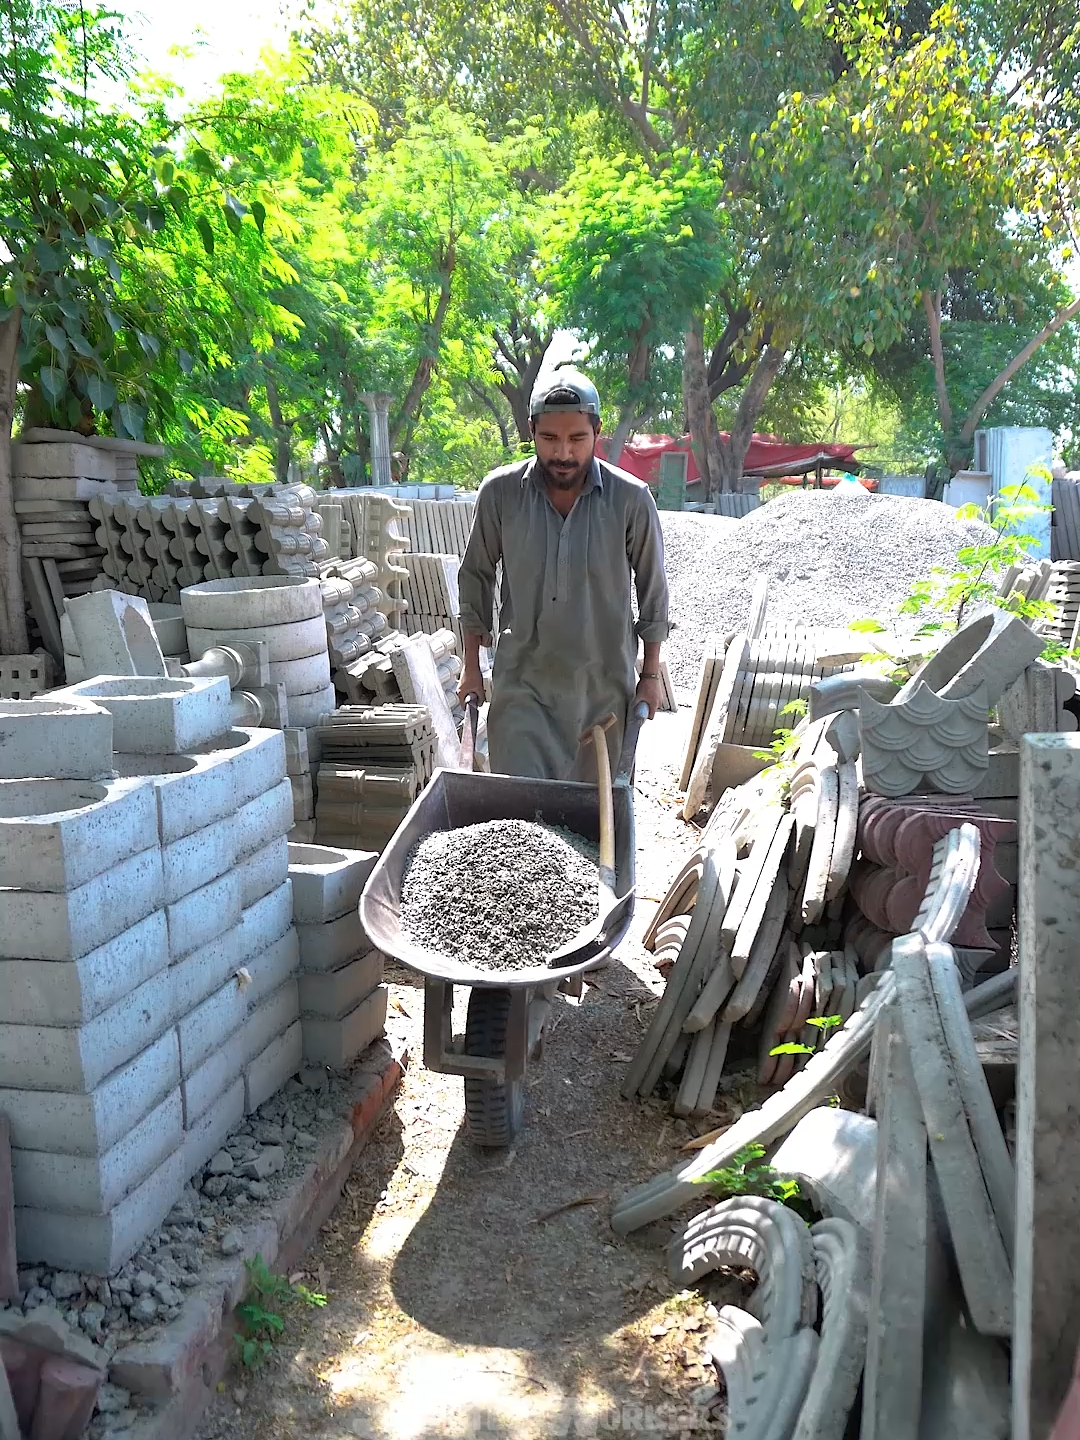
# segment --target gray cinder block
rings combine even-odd
[[[144,851],[158,843],[153,788],[140,779],[102,782],[41,779],[0,781],[0,884],[21,889],[57,893],[78,887],[132,855]]]
[[[305,1063],[339,1068],[348,1064],[380,1035],[385,1027],[387,992],[385,986],[380,986],[347,1015],[338,1020],[322,1020],[308,1017],[303,1020],[303,1050]]]
[[[383,955],[374,949],[366,954],[333,971],[300,974],[298,981],[302,1017],[337,1020],[347,1015],[382,982],[384,966]]]
[[[78,887],[61,894],[47,893],[9,888],[0,889],[0,954],[10,958],[75,960],[117,936],[160,907],[164,899],[161,851],[155,846],[122,861]]]
[[[296,1021],[249,1064],[245,1072],[245,1111],[250,1114],[280,1089],[300,1068],[303,1062],[303,1040],[301,1023]]]
[[[0,701],[0,773],[6,780],[45,777],[56,779],[78,779],[113,778],[113,721],[109,711],[88,701],[58,701],[43,697],[33,699]]]
[[[229,681],[222,677],[189,678],[132,676],[120,678],[98,676],[54,693],[56,699],[72,697],[88,698],[111,712],[114,720],[114,747],[119,751],[145,755],[182,754],[229,731]]]
[[[297,922],[314,925],[323,924],[351,912],[355,914],[363,887],[378,857],[376,852],[339,849],[315,845],[289,844],[289,873],[293,882],[294,914]]]
[[[353,911],[327,923],[319,925],[301,924],[297,926],[300,945],[301,966],[306,971],[322,971],[338,969],[347,961],[355,958],[371,947],[358,915]]]

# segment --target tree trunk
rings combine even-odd
[[[707,503],[713,495],[715,484],[711,471],[709,451],[709,424],[711,409],[709,401],[707,369],[705,360],[701,322],[695,316],[684,334],[684,349],[682,379],[684,404],[691,444],[702,482],[704,499]]]
[[[927,320],[937,403],[944,450],[948,461],[950,475],[962,467],[962,455],[955,442],[954,431],[954,421],[945,373],[944,358],[941,336],[941,291],[932,292],[924,290],[921,297]]]
[[[644,322],[635,336],[628,358],[628,382],[629,396],[622,408],[613,434],[608,456],[609,464],[618,465],[624,446],[637,417],[639,405],[648,379],[651,350],[647,342],[648,323]]]
[[[398,444],[402,431],[407,430],[410,435],[421,403],[430,385],[441,342],[441,333],[450,301],[452,282],[455,265],[455,246],[450,244],[441,271],[441,287],[434,317],[424,338],[425,351],[418,362],[411,384],[399,411],[390,424],[390,453],[408,448]]]
[[[622,452],[634,423],[637,407],[635,402],[630,400],[622,408],[608,450],[608,462],[613,465],[618,466]]]
[[[722,493],[733,493],[739,490],[746,455],[753,436],[755,425],[769,390],[787,356],[786,348],[769,344],[763,350],[740,400],[732,430],[727,440],[720,440],[720,463],[719,488]]]
[[[267,373],[265,384],[268,406],[275,437],[275,476],[279,484],[287,483],[292,457],[289,430],[284,421],[276,382]]]
[[[22,312],[16,307],[0,325],[0,652],[7,655],[28,653],[29,648],[21,560],[20,536],[14,508],[10,442],[14,415],[18,369],[17,353]]]

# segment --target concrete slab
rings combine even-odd
[[[272,1096],[300,1069],[303,1062],[302,1024],[297,1020],[249,1064],[245,1072],[245,1112],[250,1114]]]
[[[227,930],[237,926],[241,920],[240,878],[235,870],[229,870],[208,884],[190,893],[166,908],[170,957],[176,961],[205,945]]]
[[[238,981],[231,979],[177,1022],[179,1040],[182,1077],[190,1074],[244,1024],[247,1016],[247,1002]]]
[[[290,883],[287,879],[284,883],[241,913],[238,942],[240,963],[245,963],[249,957],[254,957],[262,954],[292,926],[292,896]]]
[[[242,1053],[241,1038],[239,1032],[232,1034],[190,1074],[181,1083],[185,1129],[192,1129],[195,1123],[230,1086],[241,1073]]]
[[[220,1147],[226,1138],[243,1121],[245,1088],[243,1078],[238,1078],[208,1109],[196,1122],[193,1128],[186,1133],[183,1150],[185,1178],[197,1173]]]
[[[112,712],[114,722],[114,745],[117,750],[137,754],[182,754],[229,731],[229,684],[223,677],[198,678],[98,677],[55,692],[53,698],[86,697]]]
[[[3,957],[67,961],[76,960],[124,932],[161,906],[164,900],[160,849],[154,846],[128,858],[63,895],[9,888],[0,889],[0,953]]]
[[[105,1215],[174,1152],[183,1139],[182,1107],[179,1086],[102,1155],[95,1157],[51,1154],[38,1150],[15,1149],[12,1155],[16,1205],[45,1210],[60,1210],[89,1215]]]
[[[317,925],[299,924],[297,928],[300,944],[301,967],[306,971],[323,971],[337,969],[372,947],[357,913],[351,912],[325,924]]]
[[[116,1271],[138,1248],[144,1239],[161,1224],[187,1179],[184,1148],[179,1148],[106,1216],[81,1216],[75,1224],[71,1213],[19,1207],[15,1212],[21,1264],[45,1263],[55,1267],[108,1275]]]
[[[299,950],[295,929],[290,925],[289,929],[281,936],[258,954],[249,957],[243,962],[251,977],[251,982],[247,989],[247,998],[249,1006],[257,1005],[288,979],[297,977],[299,968]]]
[[[0,1023],[0,1087],[56,1091],[85,1094],[93,1090],[112,1071],[126,1063],[159,1037],[173,1019],[170,974],[165,969],[79,1029]]]
[[[384,959],[380,952],[373,950],[333,971],[301,974],[298,981],[302,1016],[321,1019],[338,1020],[346,1016],[383,981]]]
[[[242,1044],[245,1068],[255,1058],[264,1051],[271,1041],[280,1035],[299,1018],[299,1000],[296,979],[287,981],[252,1010],[242,1031],[243,1039]]]
[[[115,590],[97,590],[65,600],[65,610],[74,632],[81,660],[88,676],[166,676],[165,659],[155,631],[147,602],[139,596],[124,594]]]
[[[90,480],[114,482],[116,474],[115,463],[110,453],[99,448],[74,442],[47,441],[31,443],[14,442],[11,448],[12,474],[17,477],[38,477],[52,479],[59,477],[79,477]]]
[[[387,995],[386,987],[380,986],[346,1016],[339,1020],[303,1019],[303,1052],[305,1063],[339,1068],[348,1064],[382,1034],[385,1026]]]
[[[169,971],[173,1012],[176,1018],[187,1015],[229,980],[238,968],[238,927],[233,927],[182,960],[171,965]]]
[[[237,862],[245,859],[266,846],[272,839],[286,835],[293,824],[293,805],[291,784],[286,777],[272,788],[243,805],[234,814],[235,853]]]
[[[113,720],[108,711],[90,702],[56,701],[45,697],[26,700],[0,700],[0,776],[5,779],[47,778],[56,779],[111,779],[113,774]]]
[[[228,816],[161,847],[164,897],[167,904],[173,904],[226,873],[235,864],[235,825],[233,817]]]
[[[76,1026],[89,1022],[169,964],[168,932],[164,913],[161,909],[73,963],[48,960],[0,959],[0,987],[4,1021],[13,1024]]]
[[[377,852],[336,849],[317,845],[289,844],[289,873],[293,882],[294,916],[298,923],[317,925],[326,923],[348,913],[355,913],[363,887],[378,858]]]
[[[180,1082],[178,1037],[172,1027],[130,1061],[114,1070],[88,1094],[74,1094],[42,1090],[0,1089],[0,1111],[8,1115],[12,1129],[12,1143],[23,1148],[40,1148],[56,1153],[91,1156],[107,1152]]]
[[[247,909],[289,879],[288,841],[282,836],[272,840],[261,849],[254,852],[235,867],[240,889],[240,904]]]
[[[144,851],[158,843],[153,789],[140,779],[108,782],[58,780],[0,781],[0,884],[21,889],[57,893],[78,887],[132,855]]]

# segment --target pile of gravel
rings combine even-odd
[[[596,847],[580,837],[538,824],[513,820],[495,820],[450,831],[434,832],[415,846],[408,860],[402,884],[401,919],[403,930],[415,942],[458,961],[491,970],[510,970],[539,964],[591,922],[598,915]]]
[[[728,634],[746,622],[754,580],[762,573],[770,579],[767,623],[793,622],[834,627],[865,616],[891,622],[916,581],[926,578],[935,566],[952,566],[962,546],[985,542],[992,532],[979,522],[958,520],[953,510],[936,501],[871,494],[839,494],[823,491],[795,491],[767,502],[739,521],[696,513],[661,512],[671,604],[672,632],[664,652],[675,686],[689,690],[696,686],[702,654],[711,634]]]

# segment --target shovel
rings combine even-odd
[[[475,769],[475,746],[478,723],[479,697],[474,694],[468,694],[464,700],[465,718],[462,731],[459,754],[459,769],[471,772]]]

